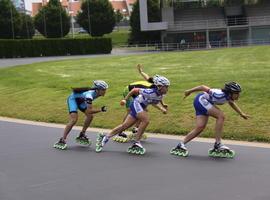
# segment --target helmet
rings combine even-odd
[[[169,86],[170,85],[170,81],[165,77],[163,76],[155,75],[153,79],[154,85],[159,86]]]
[[[228,82],[230,83],[226,83],[224,88],[225,90],[226,91],[232,93],[240,93],[241,91],[241,87],[238,83],[234,82]]]
[[[97,89],[99,89],[106,90],[108,87],[108,85],[105,81],[101,80],[95,80],[93,83],[93,87]]]

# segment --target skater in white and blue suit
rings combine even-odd
[[[90,144],[90,142],[88,138],[85,133],[87,129],[90,125],[92,121],[94,116],[93,114],[101,112],[106,112],[107,108],[104,106],[98,109],[93,108],[92,103],[94,100],[101,96],[104,96],[108,88],[108,84],[104,81],[100,80],[95,80],[92,87],[90,88],[75,88],[73,89],[73,93],[67,98],[67,102],[69,113],[69,121],[64,130],[63,135],[60,139],[54,146],[55,148],[62,149],[66,149],[67,145],[66,144],[66,140],[68,135],[72,128],[76,123],[78,119],[78,110],[79,110],[85,114],[85,121],[79,136],[75,140],[80,143],[81,140],[83,145],[84,144]]]
[[[226,83],[223,89],[212,89],[207,86],[201,85],[203,86],[198,86],[191,89],[185,91],[184,98],[190,95],[191,93],[199,91],[203,91],[203,93],[199,93],[195,98],[193,104],[195,109],[196,115],[196,127],[190,132],[187,135],[182,142],[179,143],[175,149],[182,150],[184,156],[187,156],[187,149],[185,145],[187,143],[200,134],[205,128],[208,122],[209,116],[216,118],[215,133],[215,140],[214,149],[225,149],[229,150],[230,149],[221,143],[221,137],[225,118],[224,113],[215,105],[222,105],[227,103],[243,118],[248,120],[249,116],[241,111],[235,102],[239,97],[241,91],[241,87],[238,83],[234,82],[230,82]]]
[[[161,104],[161,102],[165,94],[167,93],[170,83],[168,79],[162,76],[155,76],[153,81],[155,86],[154,88],[149,89],[135,88],[131,90],[128,94],[120,103],[123,107],[125,105],[127,100],[132,96],[135,95],[137,96],[133,101],[130,106],[130,112],[124,122],[116,127],[107,135],[99,135],[100,140],[98,138],[99,143],[97,145],[97,152],[101,151],[103,146],[107,143],[110,138],[119,133],[127,129],[133,125],[138,121],[140,121],[135,141],[131,148],[138,149],[138,154],[144,154],[145,150],[140,142],[142,136],[145,130],[149,123],[149,118],[148,114],[146,110],[148,105],[152,105],[161,111],[165,114],[167,113],[167,109]]]

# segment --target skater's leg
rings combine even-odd
[[[220,143],[221,141],[222,132],[224,124],[225,118],[224,113],[216,107],[214,105],[212,108],[208,110],[208,114],[213,117],[216,118],[215,131],[215,133],[216,143]]]
[[[204,115],[197,115],[196,118],[196,126],[192,131],[187,134],[183,141],[184,144],[188,143],[190,141],[194,138],[198,136],[205,128],[207,124],[208,120],[208,116]]]
[[[86,116],[83,127],[81,133],[85,133],[87,129],[90,125],[92,121],[94,116],[92,115],[94,114],[90,114],[86,112],[85,111],[85,116]]]
[[[64,130],[63,137],[63,138],[65,141],[67,137],[72,128],[76,123],[78,119],[78,113],[70,113],[69,117],[69,121]]]
[[[112,130],[108,135],[109,138],[119,133],[120,133],[125,130],[131,127],[131,126],[138,120],[130,115],[128,115],[124,122],[113,129]]]
[[[142,112],[137,113],[137,118],[139,121],[139,125],[138,130],[136,136],[136,141],[139,141],[141,138],[145,130],[149,123],[149,117],[147,112],[146,111],[142,111]]]

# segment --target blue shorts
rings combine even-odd
[[[199,94],[195,97],[195,98],[193,103],[196,114],[196,116],[201,115],[209,116],[208,115],[208,110],[213,107],[213,104],[210,102],[205,98],[204,99],[204,95],[205,94],[201,93]]]
[[[84,102],[78,102],[74,96],[72,95],[71,95],[67,98],[67,102],[69,113],[76,113],[78,112],[78,108],[81,112],[85,112],[85,111],[87,108],[87,104]]]
[[[133,100],[130,106],[130,113],[129,113],[133,118],[137,118],[137,114],[144,111],[145,107],[146,106],[144,106],[137,101],[135,101]]]

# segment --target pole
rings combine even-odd
[[[11,24],[12,34],[12,38],[15,39],[14,29],[13,18],[13,14],[12,7],[10,4],[10,8],[11,20]]]
[[[92,33],[91,28],[90,17],[89,4],[89,0],[87,0],[87,4],[88,18],[88,27],[89,25],[88,29],[89,27],[89,33],[91,37],[91,31]]]

